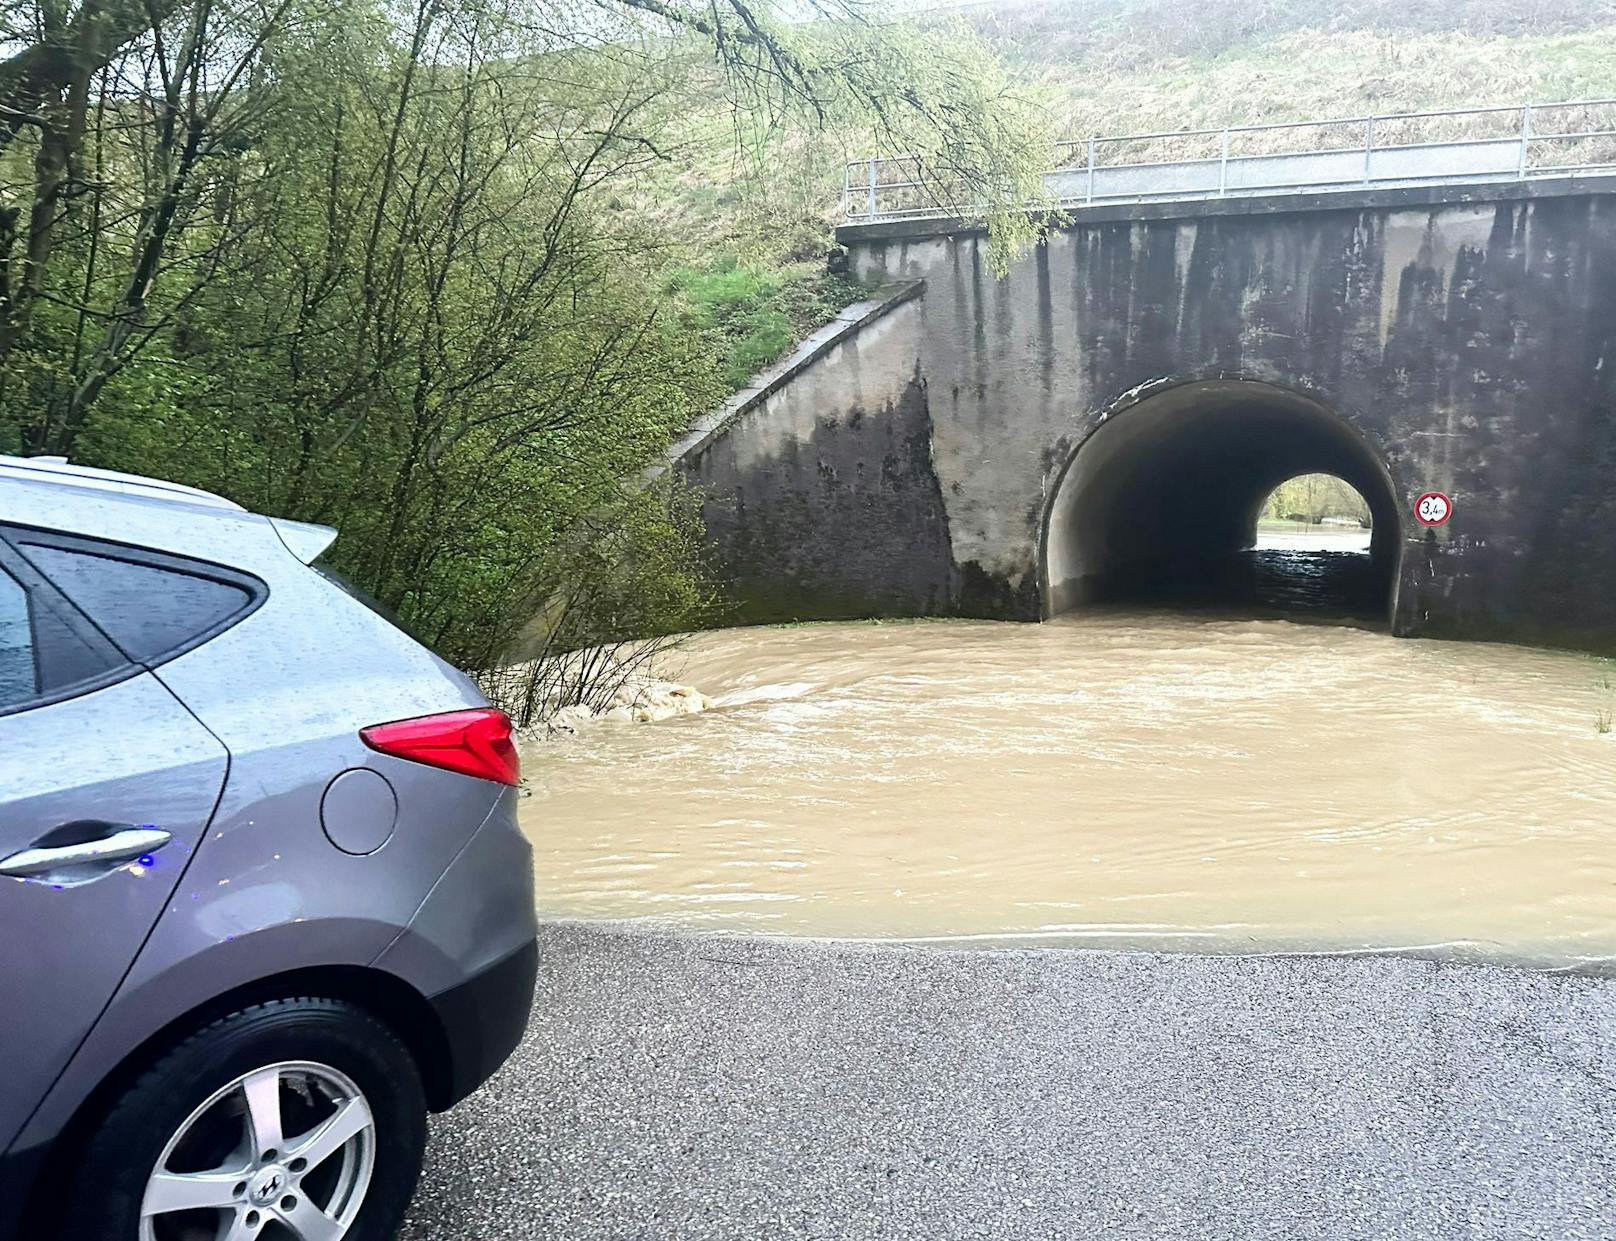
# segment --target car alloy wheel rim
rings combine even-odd
[[[147,1180],[141,1208],[139,1241],[340,1241],[357,1218],[372,1179],[376,1147],[375,1122],[367,1101],[352,1079],[330,1066],[304,1061],[282,1061],[242,1074],[199,1105],[168,1141]]]

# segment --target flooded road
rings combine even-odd
[[[546,917],[649,920],[679,928],[851,937],[1239,952],[1407,950],[1434,956],[1572,966],[1616,960],[1616,736],[1598,730],[1613,701],[1608,664],[1584,656],[1504,646],[1400,640],[1365,629],[1284,621],[1129,612],[1076,614],[1041,626],[966,622],[850,623],[709,632],[690,639],[664,669],[715,698],[715,710],[651,725],[603,726],[528,750],[523,822],[536,847],[541,911]]]

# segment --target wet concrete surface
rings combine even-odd
[[[542,931],[539,992],[527,1040],[481,1093],[435,1123],[423,1185],[402,1236],[406,1241],[632,1238],[984,1238],[1143,1238],[1194,1241],[1616,1237],[1616,980],[1391,958],[1157,956],[1060,950],[942,950],[709,936],[661,936],[596,924],[551,924]]]

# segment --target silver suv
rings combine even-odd
[[[460,674],[311,564],[336,536],[328,529],[250,514],[210,493],[43,460],[0,457],[0,1167],[0,1241],[62,1237],[72,1241],[379,1240],[393,1235],[418,1179],[427,1111],[450,1107],[499,1067],[521,1036],[531,1006],[536,962],[531,850],[514,823],[518,767],[508,721]]]

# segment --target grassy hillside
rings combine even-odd
[[[922,13],[922,22],[964,21],[990,41],[1027,91],[1048,110],[1052,135],[1068,138],[1359,115],[1616,96],[1616,0],[1073,0],[994,0]],[[734,384],[746,370],[769,362],[802,335],[808,317],[854,295],[851,285],[825,285],[815,261],[832,243],[844,159],[867,154],[860,139],[841,134],[774,133],[761,160],[739,165],[727,136],[735,118],[723,109],[703,106],[700,66],[691,66],[686,131],[692,142],[684,158],[647,179],[630,209],[651,214],[687,243],[674,284],[694,291],[690,314],[714,329]],[[750,273],[748,296],[725,301],[738,272]],[[1599,119],[1616,125],[1616,108]]]
[[[726,255],[696,266],[679,266],[669,273],[665,288],[678,296],[686,325],[704,334],[725,360],[725,379],[735,390],[863,294],[863,287],[849,276],[826,273],[823,263],[811,261],[772,266],[761,262],[744,262],[735,255]]]
[[[1050,0],[1046,3],[1008,3],[969,9],[971,23],[993,40],[1029,84],[1048,92],[1057,129],[1072,137],[1146,130],[1209,127],[1337,116],[1610,96],[1616,93],[1616,6],[1605,0],[1450,0],[1364,0],[1328,4],[1321,0],[1210,0],[1192,4],[1171,0],[1112,0],[1102,3]]]

